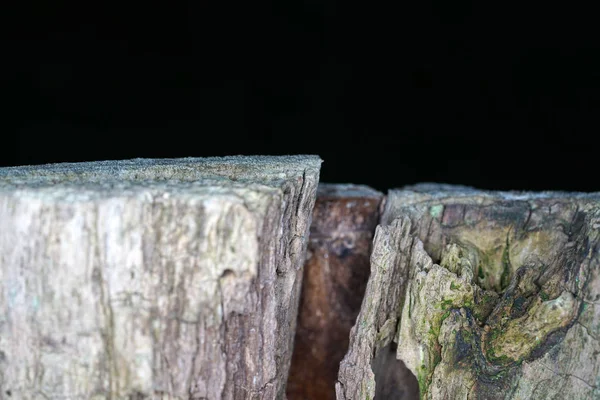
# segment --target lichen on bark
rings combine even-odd
[[[483,192],[459,187],[422,185],[390,193],[374,245],[371,276],[362,309],[352,333],[350,350],[341,365],[337,389],[339,400],[372,397],[379,382],[371,366],[377,358],[382,345],[391,341],[397,346],[396,357],[417,377],[421,398],[507,399],[560,397],[591,398],[599,396],[598,381],[600,362],[589,354],[600,354],[598,312],[595,299],[600,297],[598,243],[600,196],[594,195],[555,193],[527,194]],[[562,385],[542,384],[549,379],[562,380]],[[389,320],[397,321],[393,333],[389,328]]]

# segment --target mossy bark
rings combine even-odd
[[[308,230],[316,193],[320,161],[317,157],[234,157],[205,159],[147,160],[56,165],[0,169],[0,398],[7,399],[248,399],[283,398],[292,349]]]
[[[414,398],[417,394],[407,395],[411,383],[404,366],[416,377],[422,399],[497,399],[600,398],[600,258],[598,254],[600,222],[600,196],[562,193],[492,193],[451,186],[422,185],[401,191],[391,191],[374,240],[370,277],[361,311],[351,334],[350,349],[341,365],[337,388],[338,399],[395,398]],[[395,357],[377,369],[391,348],[395,350]],[[384,393],[402,393],[395,396]]]

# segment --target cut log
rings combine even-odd
[[[348,348],[349,333],[359,311],[369,274],[369,258],[372,239],[380,214],[379,207],[383,197],[381,193],[364,186],[321,184],[318,190],[310,234],[307,261],[305,265],[298,324],[287,392],[288,400],[326,400],[335,399],[335,384],[340,363]]]
[[[0,398],[31,399],[283,399],[291,355],[308,230],[316,193],[321,159],[311,156],[286,157],[237,157],[166,160],[141,160],[21,167],[0,169]]]
[[[342,363],[336,387],[338,399],[362,399],[415,398],[416,392],[409,394],[409,388],[417,379],[422,399],[541,399],[553,398],[582,399],[600,398],[600,258],[598,254],[600,222],[600,194],[538,193],[490,193],[459,187],[421,185],[401,191],[391,191],[374,240],[370,277],[361,311],[351,334],[349,351]]]

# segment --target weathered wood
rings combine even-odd
[[[320,184],[318,191],[310,233],[307,262],[305,266],[298,323],[287,391],[288,400],[322,400],[335,399],[335,384],[340,363],[348,348],[349,333],[359,311],[369,274],[369,258],[372,239],[380,214],[379,207],[383,197],[381,193],[364,186],[348,185]]]
[[[407,379],[398,379],[390,370],[401,372],[404,363],[418,380],[421,398],[431,399],[591,399],[600,397],[600,260],[598,253],[600,221],[600,195],[593,194],[543,193],[489,193],[458,187],[421,185],[404,190],[391,192],[374,240],[370,277],[361,311],[351,334],[350,349],[341,366],[336,389],[338,399],[406,398]],[[396,345],[395,356],[378,371],[374,369]],[[380,394],[402,392],[404,397]]]
[[[8,168],[0,170],[0,397],[23,399],[266,399],[283,398],[291,354],[308,230],[317,187],[320,159],[312,156],[285,157],[237,157],[167,160],[140,160]]]

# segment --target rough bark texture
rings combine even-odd
[[[310,233],[307,261],[305,265],[301,299],[294,351],[287,390],[288,400],[322,400],[335,399],[335,384],[340,363],[348,348],[349,333],[359,311],[369,274],[369,257],[372,239],[380,214],[379,208],[384,195],[365,186],[320,184],[318,191]]]
[[[139,160],[0,169],[0,398],[37,399],[264,399],[283,398],[291,354],[308,230],[316,193],[320,160],[310,156],[286,157],[238,157],[168,160]]]
[[[422,399],[585,399],[600,398],[600,270],[598,250],[600,222],[600,196],[596,194],[540,193],[489,193],[458,187],[421,185],[409,189],[391,192],[375,236],[370,277],[361,311],[351,334],[350,349],[342,364],[336,388],[338,399],[397,398],[389,393],[401,392],[406,396],[407,380],[402,378],[404,363],[417,379]],[[394,358],[387,362],[389,350],[397,346]]]

